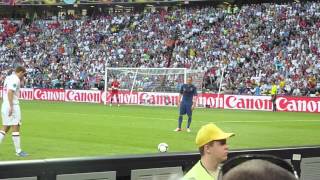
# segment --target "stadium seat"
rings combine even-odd
[[[319,180],[320,178],[320,157],[315,157],[311,158],[303,158],[301,162],[301,176],[300,180]]]
[[[19,178],[12,178],[0,179],[1,180],[37,180],[37,177],[23,177]]]
[[[182,177],[183,175],[182,167],[167,167],[163,168],[156,168],[144,169],[140,169],[132,170],[131,173],[131,180],[151,180],[155,179],[160,180],[176,180]]]
[[[97,172],[83,173],[71,174],[67,174],[57,175],[57,180],[91,180],[102,180],[100,179],[107,180],[116,180],[116,171],[109,171],[107,172]]]

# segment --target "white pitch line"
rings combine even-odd
[[[88,116],[92,117],[92,116],[111,117],[129,118],[134,119],[149,119],[153,120],[170,121],[174,121],[178,119],[178,114],[176,119],[170,118],[157,118],[153,117],[137,116],[131,116],[119,115],[101,114],[96,114],[78,113],[73,113],[59,112],[55,112],[51,111],[53,112],[47,112],[45,113],[60,114],[70,115],[83,116]],[[283,122],[320,122],[320,120],[314,120],[316,119],[308,120],[303,120],[299,119],[297,120],[244,120],[246,121],[240,120],[221,121],[214,121],[214,120],[211,122],[220,123],[264,123]],[[203,123],[210,122],[212,121],[193,120],[193,123],[198,123],[196,122]],[[36,111],[39,112],[41,111],[33,110],[27,110],[32,112]]]
[[[269,123],[276,122],[320,122],[320,120],[266,120],[268,121],[263,120],[259,121],[255,120],[239,121],[234,120],[236,121],[231,120],[233,121],[217,121],[217,123],[221,123],[219,122],[224,123],[267,123],[271,122]]]

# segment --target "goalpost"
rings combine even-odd
[[[122,68],[105,67],[105,83],[104,90],[107,98],[108,91],[112,82],[113,78],[117,78],[120,83],[120,87],[121,91],[125,91],[129,94],[127,100],[128,104],[130,104],[133,93],[140,92],[166,93],[178,93],[182,84],[186,83],[187,77],[192,75],[193,79],[193,84],[198,88],[198,92],[202,90],[203,77],[204,73],[200,73],[199,71],[191,70],[184,68]],[[145,104],[152,104],[149,102],[142,102]],[[104,104],[108,104],[106,100],[104,100]]]

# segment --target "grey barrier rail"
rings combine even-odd
[[[187,171],[199,160],[200,156],[198,152],[194,152],[192,153],[167,153],[142,155],[126,156],[100,157],[65,158],[57,159],[29,160],[13,161],[4,161],[0,162],[0,179],[17,180],[55,180],[62,175],[69,174],[89,173],[93,172],[97,173],[102,172],[114,172],[117,180],[130,179],[132,170],[171,167],[181,167],[182,171]],[[230,151],[229,157],[231,157],[243,154],[267,154],[274,155],[292,162],[299,175],[310,176],[314,177],[314,179],[320,179],[320,177],[313,176],[311,172],[320,170],[320,146],[312,146],[308,147],[292,147],[268,149],[257,149],[235,150]],[[308,160],[304,169],[301,164],[303,159],[316,160],[318,157],[319,161],[310,163]],[[301,173],[301,169],[303,169],[309,174]],[[311,180],[312,178],[307,179]]]

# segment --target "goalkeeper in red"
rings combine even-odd
[[[117,101],[118,106],[120,106],[119,101],[119,92],[120,84],[117,80],[117,78],[114,78],[112,83],[111,84],[111,96],[110,105],[111,107],[114,99],[115,96]]]
[[[192,112],[195,106],[196,102],[197,93],[197,89],[192,83],[192,79],[190,76],[187,80],[187,84],[184,84],[181,86],[180,93],[178,101],[178,104],[177,104],[180,108],[179,116],[178,121],[178,127],[173,131],[177,131],[176,132],[183,130],[181,128],[183,117],[183,115],[187,114],[188,118],[187,128],[187,132],[191,132],[190,127],[192,119]],[[182,96],[182,100],[181,101],[181,96]]]

